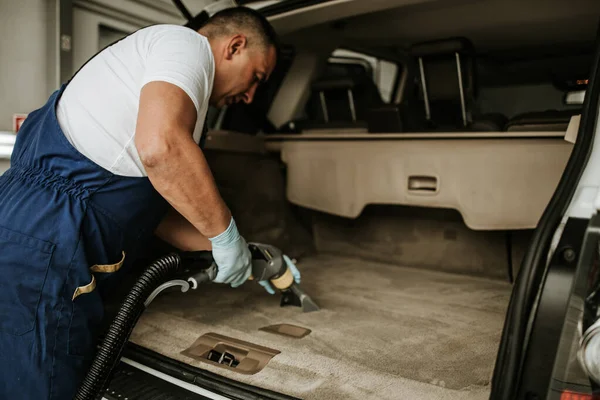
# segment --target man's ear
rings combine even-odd
[[[240,34],[233,36],[230,40],[226,50],[226,58],[231,59],[234,54],[239,54],[241,50],[245,48],[247,44],[247,38],[243,35]]]

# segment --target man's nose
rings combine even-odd
[[[257,85],[253,85],[248,91],[244,93],[243,99],[244,103],[249,104],[251,103],[254,97],[255,93],[257,89]]]

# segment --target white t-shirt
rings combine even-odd
[[[141,89],[147,83],[154,81],[165,81],[180,87],[191,99],[197,109],[197,122],[193,136],[195,141],[199,141],[208,108],[208,101],[212,90],[214,77],[214,58],[207,38],[188,28],[174,25],[157,25],[142,29],[100,52],[79,71],[67,86],[57,106],[57,115],[59,124],[70,143],[80,152],[100,166],[117,175],[130,176],[147,176],[135,146],[134,139]]]

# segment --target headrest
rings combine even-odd
[[[428,96],[430,101],[441,100],[458,100],[460,95],[460,91],[455,53],[460,53],[461,69],[462,73],[464,94],[468,98],[472,96],[474,92],[474,58],[470,56],[474,55],[474,48],[469,40],[465,38],[459,37],[420,43],[413,45],[410,50],[411,55],[416,58],[423,58],[424,69],[427,86]],[[424,94],[420,93],[421,98]]]
[[[454,58],[450,59],[443,59],[436,62],[425,63],[424,68],[426,79],[428,95],[430,101],[441,100],[459,100],[460,92],[456,62]],[[463,78],[463,84],[468,84],[467,80]],[[463,77],[465,74],[465,69],[463,66]]]
[[[473,52],[473,44],[466,38],[459,37],[457,38],[452,38],[425,42],[414,44],[410,49],[410,54],[415,57],[423,57],[439,55],[453,54],[457,52],[461,54],[469,54]]]

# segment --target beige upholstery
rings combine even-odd
[[[556,187],[572,149],[573,145],[559,138],[481,138],[381,140],[327,140],[285,141],[278,144],[282,159],[287,165],[287,199],[294,204],[340,216],[356,218],[367,204],[394,204],[455,209],[459,211],[468,227],[475,230],[520,229],[534,228]],[[409,191],[409,184],[416,188]]]

